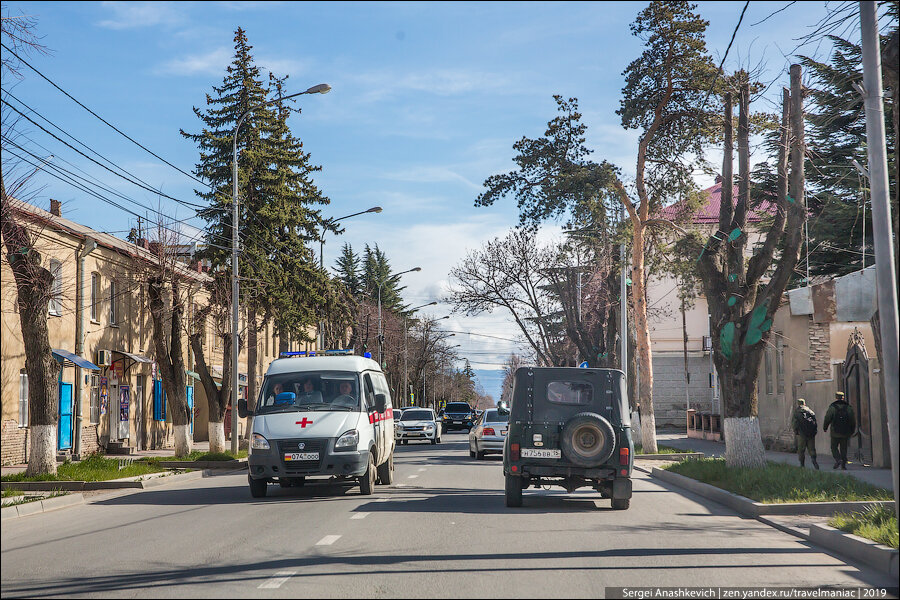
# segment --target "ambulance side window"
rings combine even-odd
[[[371,376],[368,372],[364,376],[364,396],[367,410],[373,410],[375,406],[375,393]]]
[[[390,394],[390,390],[387,384],[386,380],[382,374],[376,374],[374,380],[375,392],[377,393],[384,394],[386,398],[386,406],[390,407],[392,406]]]

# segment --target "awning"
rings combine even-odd
[[[91,362],[66,350],[60,349],[52,349],[52,354],[56,360],[64,366],[77,366],[86,369],[98,371],[101,369]]]
[[[153,360],[144,356],[118,350],[114,350],[111,352],[122,355],[131,359],[135,362],[140,363],[152,363]]]
[[[200,379],[200,377],[199,373],[186,369],[185,370],[185,374],[195,379]]]

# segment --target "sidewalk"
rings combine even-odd
[[[847,471],[830,469],[833,463],[831,456],[819,455],[821,471],[854,477],[865,482],[884,489],[892,490],[892,474],[890,469],[867,467],[849,461]],[[693,450],[704,453],[707,457],[724,457],[725,449],[725,444],[720,442],[690,438],[684,433],[676,432],[658,432],[657,437],[658,443],[684,450]],[[772,451],[766,451],[767,460],[799,466],[798,456],[794,453]],[[812,468],[810,463],[806,468]]]
[[[174,455],[174,447],[161,449],[135,451],[129,455],[104,455],[108,458],[131,458],[158,457],[170,457]],[[27,467],[26,463],[25,464],[9,465],[0,467],[0,474],[5,475],[23,472]],[[196,451],[209,452],[209,441],[199,441],[192,444],[192,450]],[[226,442],[226,447],[230,449],[230,442]]]

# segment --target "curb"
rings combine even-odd
[[[71,506],[79,505],[84,503],[84,499],[81,493],[67,495],[10,506],[2,508],[2,520],[5,521],[9,519],[46,512]]]
[[[676,473],[654,467],[650,474],[654,477],[681,487],[725,505],[743,515],[755,518],[765,515],[796,515],[829,516],[842,512],[861,512],[873,506],[892,507],[893,501],[814,502],[798,503],[770,504],[757,502],[739,495]]]
[[[190,471],[172,475],[165,472],[120,479],[94,482],[76,481],[17,482],[3,482],[3,490],[10,488],[25,491],[86,491],[136,489],[144,489],[161,485],[171,482],[203,476],[201,471]]]
[[[158,463],[161,467],[183,469],[234,469],[246,467],[248,463],[247,459],[238,459],[229,461],[161,461]]]
[[[680,461],[690,459],[700,459],[705,457],[705,454],[700,452],[686,452],[682,453],[662,454],[634,454],[634,460],[651,460],[674,461]]]
[[[809,536],[810,541],[851,559],[869,566],[896,577],[900,576],[900,572],[898,568],[900,553],[894,549],[826,525],[811,524]]]

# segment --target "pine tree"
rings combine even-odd
[[[350,294],[355,298],[360,297],[363,290],[360,272],[361,264],[359,255],[355,253],[349,243],[344,243],[341,254],[336,261],[335,270],[338,279]]]

